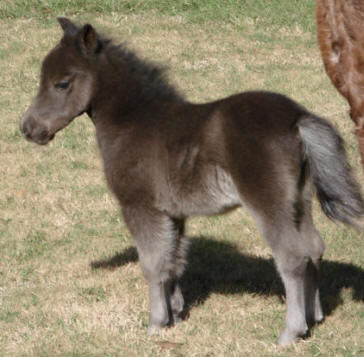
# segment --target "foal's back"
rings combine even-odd
[[[128,137],[125,137],[125,130],[121,131],[118,151],[115,155],[115,144],[107,144],[112,146],[114,159],[106,158],[106,167],[114,176],[117,171],[121,176],[113,178],[113,184],[122,200],[132,201],[149,200],[148,205],[152,205],[172,216],[181,217],[221,213],[244,203],[254,206],[261,206],[261,201],[273,201],[286,197],[287,183],[293,182],[300,173],[300,145],[296,122],[306,111],[284,96],[266,92],[246,92],[218,101],[205,104],[175,103],[156,102],[129,122]]]

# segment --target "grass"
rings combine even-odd
[[[60,14],[68,16],[95,13],[104,15],[113,13],[130,14],[146,14],[151,11],[161,15],[174,16],[181,16],[189,22],[196,23],[204,23],[208,21],[218,21],[235,23],[240,21],[242,17],[248,17],[254,20],[257,24],[265,26],[269,25],[286,26],[298,25],[309,31],[313,28],[312,16],[314,5],[313,0],[273,0],[268,2],[263,0],[223,0],[219,1],[205,0],[180,0],[176,1],[158,0],[127,0],[123,1],[113,0],[36,0],[29,1],[25,0],[3,0],[0,6],[0,18],[34,17],[44,20],[51,19]]]
[[[208,101],[251,88],[263,88],[288,94],[318,114],[330,118],[345,139],[350,161],[359,180],[364,183],[346,104],[333,88],[324,72],[315,41],[312,1],[183,1],[169,2],[153,0],[144,2],[130,1],[43,1],[3,0],[0,4],[0,70],[2,74],[0,104],[2,127],[0,134],[0,349],[2,356],[289,356],[358,356],[364,354],[362,334],[364,327],[364,236],[328,222],[315,204],[314,213],[317,225],[327,244],[322,270],[321,291],[326,320],[314,328],[310,337],[293,346],[283,349],[275,347],[275,340],[283,323],[285,310],[283,288],[275,270],[270,251],[261,239],[250,216],[242,209],[224,217],[195,218],[189,221],[188,234],[194,238],[189,258],[190,264],[181,282],[187,303],[186,317],[183,322],[152,337],[147,337],[145,331],[148,320],[147,288],[141,274],[132,240],[119,214],[119,208],[106,187],[90,120],[84,115],[57,135],[56,139],[46,147],[34,146],[22,139],[18,129],[19,118],[35,93],[38,83],[40,61],[59,39],[61,32],[53,17],[66,14],[82,21],[90,21],[99,29],[118,40],[127,40],[130,46],[147,57],[170,65],[170,78],[193,101]]]

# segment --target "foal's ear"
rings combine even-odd
[[[99,37],[97,33],[93,27],[89,24],[85,24],[80,31],[80,42],[81,48],[85,53],[86,54],[96,53],[98,51],[99,45]]]
[[[61,26],[64,32],[68,31],[73,32],[75,32],[77,30],[77,26],[72,22],[68,19],[64,17],[58,17],[57,20]]]

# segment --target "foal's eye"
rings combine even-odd
[[[56,83],[55,86],[56,89],[65,90],[69,87],[69,82],[65,81],[63,81]]]

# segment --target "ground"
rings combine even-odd
[[[121,219],[118,206],[106,187],[91,121],[85,115],[79,118],[55,138],[48,146],[40,147],[25,141],[18,132],[19,119],[36,93],[41,59],[60,40],[61,30],[54,17],[68,14],[73,20],[90,23],[117,42],[125,41],[142,56],[168,65],[170,79],[193,102],[204,102],[249,89],[274,90],[290,96],[317,114],[331,120],[344,137],[350,161],[360,183],[364,182],[347,104],[334,89],[324,71],[315,38],[313,1],[281,2],[287,7],[265,9],[259,0],[242,14],[235,1],[224,0],[221,8],[213,1],[203,0],[203,8],[194,7],[197,1],[180,1],[170,12],[163,1],[152,1],[149,9],[143,2],[129,1],[130,9],[113,7],[113,1],[89,1],[89,8],[72,7],[71,2],[43,1],[33,1],[33,9],[26,12],[28,2],[4,0],[0,6],[0,68],[1,78],[0,115],[1,119],[0,148],[0,348],[2,356],[289,356],[364,356],[364,236],[327,220],[315,202],[314,218],[327,246],[322,266],[321,285],[325,322],[313,328],[308,338],[288,348],[279,348],[274,344],[284,321],[285,309],[283,288],[274,267],[270,250],[259,235],[252,219],[246,211],[238,210],[226,216],[191,219],[186,232],[193,238],[188,268],[181,284],[188,304],[184,321],[152,337],[145,334],[148,318],[147,288],[141,274],[132,240]],[[97,8],[101,3],[110,4],[110,8]]]

